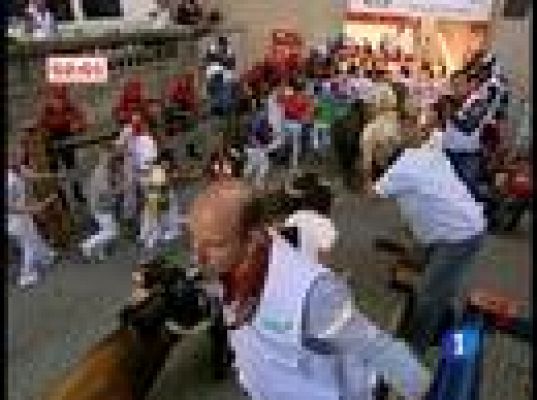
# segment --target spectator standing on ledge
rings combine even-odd
[[[27,31],[32,34],[35,39],[44,39],[48,38],[56,32],[56,23],[53,15],[46,7],[44,0],[30,0],[25,10],[26,26]]]

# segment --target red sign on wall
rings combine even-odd
[[[47,81],[51,83],[61,83],[65,84],[72,83],[103,83],[107,82],[108,76],[108,62],[106,57],[49,57],[46,62],[46,67]]]

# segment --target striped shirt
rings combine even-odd
[[[476,130],[480,131],[483,125],[505,117],[509,100],[509,91],[507,85],[507,80],[496,60],[495,56],[489,55],[483,59],[481,66],[481,71],[484,81],[479,88],[470,94],[453,120],[454,125],[462,132],[468,134],[473,134]]]

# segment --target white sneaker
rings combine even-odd
[[[144,247],[148,250],[153,250],[154,246],[155,248],[156,241],[153,239],[149,239],[144,242]]]
[[[49,266],[54,264],[57,258],[57,253],[54,251],[49,251],[48,253],[43,259],[44,264]]]
[[[85,244],[87,243],[83,243],[80,247],[82,255],[86,258],[88,259],[92,257],[93,249],[88,245]]]
[[[104,246],[99,246],[99,247],[95,253],[95,257],[97,261],[101,262],[105,260],[106,258],[106,251]]]
[[[171,241],[175,239],[179,236],[179,232],[177,231],[167,231],[169,232],[165,232],[162,238],[165,241]]]
[[[32,286],[36,284],[38,280],[38,276],[37,272],[33,272],[29,273],[21,274],[18,279],[18,285],[22,288],[26,288]]]

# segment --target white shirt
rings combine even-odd
[[[27,9],[27,13],[31,16],[32,20],[33,28],[33,34],[35,38],[46,38],[54,33],[54,19],[52,14],[47,10],[43,12],[39,12],[36,7],[30,4]]]
[[[418,240],[424,244],[444,241],[453,242],[464,240],[482,233],[485,228],[485,222],[482,205],[476,202],[464,183],[458,178],[451,164],[442,151],[436,149],[427,144],[418,149],[407,149],[383,176],[379,179],[374,188],[377,194],[386,197],[395,197],[399,204],[402,213],[409,223]]]
[[[349,77],[347,83],[347,87],[349,94],[352,98],[358,98],[366,102],[371,102],[372,90],[374,83],[371,79],[363,77]]]
[[[345,283],[329,270],[305,257],[274,233],[267,276],[259,304],[251,323],[230,331],[230,340],[236,355],[235,360],[240,382],[253,400],[331,400],[372,399],[373,377],[379,372],[411,398],[418,398],[428,380],[427,374],[403,342],[397,341],[377,328],[353,306],[353,297]],[[333,350],[322,352],[314,345],[322,342]]]
[[[443,135],[443,148],[446,150],[450,150],[456,152],[477,152],[481,148],[480,133],[480,129],[477,129],[473,132],[469,133],[465,133],[460,130],[450,121],[448,120],[445,133]]]
[[[7,186],[8,202],[8,212],[13,213],[14,209],[18,206],[24,203],[26,196],[26,190],[24,181],[21,176],[11,169],[8,169],[8,182]]]
[[[235,362],[239,375],[239,382],[253,400],[272,400],[283,399],[310,400],[336,400],[341,398],[341,388],[337,379],[337,357],[317,354],[306,348],[302,342],[303,312],[308,292],[316,278],[329,272],[323,267],[309,260],[293,249],[282,238],[274,237],[270,255],[270,259],[267,276],[261,297],[251,322],[237,329],[230,331],[230,341],[235,353]],[[365,368],[361,364],[355,371],[361,371]]]
[[[157,157],[157,148],[155,140],[148,134],[142,134],[138,135],[132,135],[127,141],[129,156],[131,160],[136,171],[147,170]]]
[[[215,76],[219,74],[223,74],[222,75],[224,82],[229,82],[233,80],[233,71],[226,68],[220,64],[218,63],[211,63],[207,66],[206,71],[206,79],[209,80],[213,78]]]
[[[277,99],[277,95],[274,91],[268,98],[267,104],[268,112],[268,121],[273,130],[276,135],[281,134],[283,131],[282,122],[283,124],[283,112],[282,107],[278,104]]]
[[[299,210],[287,218],[284,224],[288,227],[294,227],[298,228],[300,252],[316,262],[318,262],[318,257],[319,251],[329,251],[333,246],[337,238],[337,231],[332,221],[328,218],[312,210]]]
[[[428,147],[434,150],[442,150],[444,133],[442,130],[436,129],[430,134],[430,135],[426,141],[424,142],[423,147]]]

